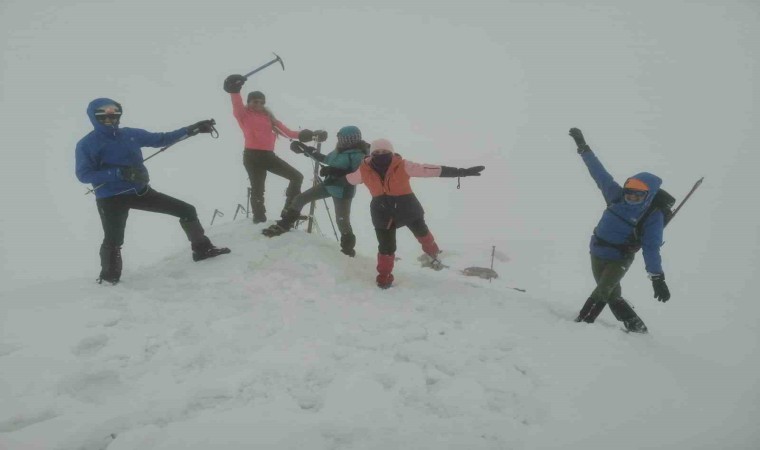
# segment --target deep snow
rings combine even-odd
[[[461,275],[454,269],[435,272],[404,258],[396,263],[397,285],[386,291],[374,287],[374,255],[360,254],[354,259],[342,255],[333,239],[296,231],[269,240],[260,234],[261,227],[243,219],[212,228],[213,241],[233,248],[230,255],[193,264],[187,249],[150,266],[127,272],[118,286],[101,286],[86,278],[43,284],[9,294],[1,305],[0,366],[0,449],[241,449],[245,448],[312,449],[506,449],[565,448],[674,449],[750,448],[758,441],[756,379],[744,371],[752,360],[714,355],[698,343],[659,336],[656,325],[649,336],[624,334],[608,312],[594,325],[573,323],[575,307],[511,290],[510,262],[495,261],[502,278],[490,282]],[[739,342],[749,330],[732,329],[721,332],[723,342],[738,341],[731,354],[757,351],[752,344]],[[446,263],[466,268],[471,257],[449,248]]]

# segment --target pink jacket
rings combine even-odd
[[[232,93],[231,98],[233,109],[233,114],[237,121],[244,135],[246,149],[273,151],[276,138],[278,134],[294,139],[298,138],[298,132],[291,130],[281,122],[276,119],[273,123],[265,112],[255,112],[245,107],[240,93]]]

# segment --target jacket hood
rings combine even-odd
[[[661,186],[662,182],[662,179],[653,174],[646,172],[641,172],[636,174],[628,179],[635,179],[640,181],[647,185],[649,189],[647,196],[645,200],[641,205],[645,209],[650,205]]]
[[[87,114],[89,118],[95,129],[95,130],[106,133],[111,134],[118,128],[118,124],[112,127],[111,126],[107,126],[98,122],[95,117],[95,111],[100,107],[111,104],[115,104],[120,108],[123,114],[123,108],[121,104],[109,98],[97,98],[89,103],[87,110]]]

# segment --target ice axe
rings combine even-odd
[[[284,63],[281,57],[275,53],[273,53],[276,57],[276,58],[263,65],[244,75],[246,79],[252,75],[278,62],[281,64],[283,71],[285,70]]]

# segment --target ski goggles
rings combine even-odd
[[[115,121],[119,119],[122,114],[121,109],[118,105],[112,105],[99,106],[95,111],[95,117],[99,122],[103,122],[107,120]]]
[[[634,189],[624,189],[623,192],[625,198],[628,202],[633,204],[642,202],[646,197],[648,193],[647,191],[643,191]]]

